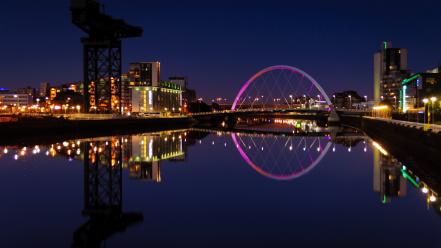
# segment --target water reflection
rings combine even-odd
[[[388,151],[379,144],[372,140],[372,142],[374,160],[373,167],[374,168],[373,179],[374,191],[379,193],[381,198],[382,203],[390,203],[392,199],[406,196],[407,190],[407,186],[406,181],[424,195],[426,200],[427,208],[433,207],[433,209],[440,215],[441,209],[439,191],[437,182],[429,182],[432,179],[428,177],[422,178],[417,175],[410,168],[411,165],[406,166],[389,153]]]
[[[183,162],[187,160],[190,145],[213,146],[218,150],[233,146],[244,162],[236,166],[248,166],[252,167],[251,173],[264,176],[272,180],[292,180],[305,175],[320,164],[331,152],[366,152],[371,149],[373,153],[373,191],[379,193],[381,202],[390,203],[395,199],[407,196],[407,182],[425,196],[425,205],[441,214],[439,190],[434,183],[415,174],[410,165],[404,165],[395,158],[383,147],[357,130],[346,127],[333,128],[319,125],[313,121],[304,121],[288,119],[278,120],[267,120],[257,119],[253,121],[248,121],[234,130],[217,129],[200,129],[196,128],[131,135],[72,140],[47,145],[21,146],[10,146],[2,147],[3,154],[17,160],[42,153],[55,158],[63,157],[70,161],[77,160],[84,163],[84,183],[83,187],[84,203],[81,213],[89,219],[73,232],[73,247],[100,247],[104,241],[116,233],[123,232],[130,227],[143,222],[144,214],[137,212],[126,212],[123,207],[123,171],[128,170],[129,179],[155,183],[162,183],[161,166],[162,161]],[[203,142],[208,136],[213,139]]]

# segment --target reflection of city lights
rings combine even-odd
[[[19,158],[18,154],[15,154],[14,156],[14,160],[18,160],[18,156]]]
[[[261,147],[261,151],[264,151],[264,147]]]
[[[306,151],[306,147],[303,147],[303,151]]]
[[[348,152],[351,152],[351,147],[349,147],[348,150]]]
[[[317,151],[320,152],[321,148],[319,147],[317,147]]]
[[[423,193],[426,194],[428,193],[428,188],[427,187],[423,187],[422,190]]]
[[[337,151],[336,150],[335,145],[332,149],[333,152]]]
[[[289,150],[292,151],[293,147],[291,146],[289,146]]]
[[[364,148],[364,152],[367,152],[367,148],[365,146]]]
[[[49,156],[49,151],[46,151],[45,155],[46,153],[46,156]]]
[[[216,144],[214,143],[216,142],[212,141],[212,145]]]
[[[228,146],[227,145],[226,141],[224,144],[224,147]]]

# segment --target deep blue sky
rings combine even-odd
[[[163,80],[172,74],[189,76],[191,87],[195,88],[202,97],[224,96],[231,99],[247,79],[260,69],[274,64],[285,64],[301,68],[312,76],[329,92],[355,88],[362,94],[372,95],[372,56],[383,40],[391,40],[395,46],[409,48],[409,67],[415,72],[436,66],[441,60],[441,49],[440,18],[441,1],[420,0],[416,1],[347,1],[312,0],[306,1],[228,1],[187,1],[103,0],[108,13],[144,28],[144,37],[127,40],[124,44],[124,69],[129,62],[161,60]],[[36,86],[43,81],[60,83],[82,80],[82,49],[79,39],[83,34],[70,23],[69,0],[2,0],[0,11],[0,24],[1,42],[0,51],[0,87]]]

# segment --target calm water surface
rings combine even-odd
[[[436,194],[405,166],[388,154],[387,149],[352,129],[333,130],[317,127],[315,123],[290,120],[273,120],[269,123],[261,123],[237,132],[223,132],[199,129],[179,130],[134,135],[72,140],[51,144],[0,147],[0,185],[1,191],[0,218],[1,222],[0,247],[267,247],[322,247],[326,246],[375,247],[441,247],[441,217]]]

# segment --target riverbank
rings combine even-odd
[[[402,124],[369,118],[357,117],[347,117],[342,119],[344,124],[359,128],[362,130],[371,138],[382,145],[391,154],[421,177],[426,181],[430,181],[431,186],[441,191],[441,133],[436,133],[425,129]]]
[[[155,118],[130,118],[100,119],[94,120],[55,118],[57,117],[21,117],[13,122],[4,122],[0,123],[0,144],[22,143],[39,141],[43,139],[47,141],[74,138],[84,138],[96,136],[121,135],[143,132],[150,132],[163,130],[189,128],[196,122],[190,117],[177,117]]]

